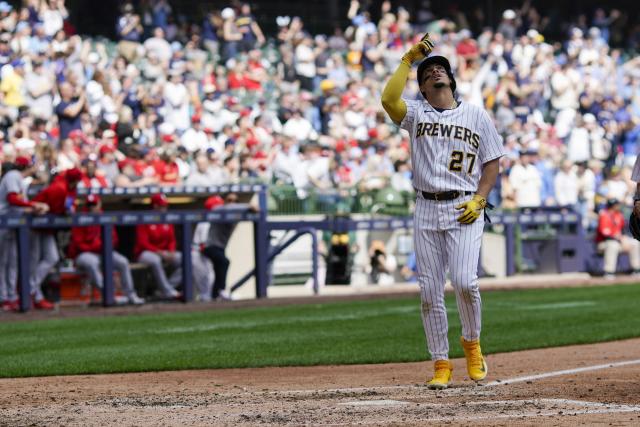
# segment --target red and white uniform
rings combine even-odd
[[[140,262],[148,265],[152,270],[155,279],[165,297],[174,298],[179,296],[175,288],[180,282],[182,277],[181,262],[181,253],[176,250],[176,243],[174,227],[172,224],[141,224],[136,227],[136,243],[134,249],[135,258]],[[171,277],[167,278],[164,268],[166,264],[175,269]],[[165,253],[170,252],[169,256]]]

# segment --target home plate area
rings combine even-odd
[[[561,347],[488,355],[489,379],[484,385],[476,385],[467,378],[464,359],[453,359],[454,379],[449,389],[437,391],[428,389],[423,383],[432,372],[432,362],[332,366],[286,367],[155,372],[102,375],[0,379],[0,425],[139,426],[175,425],[318,425],[400,425],[404,426],[439,425],[507,426],[520,425],[640,425],[640,338],[596,344]]]

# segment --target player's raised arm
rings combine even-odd
[[[382,105],[389,116],[396,124],[400,124],[406,115],[407,109],[405,102],[401,98],[411,67],[413,63],[422,59],[428,55],[433,48],[433,43],[429,38],[427,33],[421,40],[421,41],[410,48],[403,56],[400,64],[387,83],[383,91],[381,99]]]

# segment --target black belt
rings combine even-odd
[[[451,190],[453,191],[448,191],[436,193],[431,193],[423,191],[420,191],[422,195],[425,199],[439,201],[448,201],[453,200],[463,195],[470,195],[474,193],[470,191],[465,191]]]

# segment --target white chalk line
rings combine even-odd
[[[451,388],[440,391],[438,393],[455,394],[463,394],[471,390],[481,390],[487,387],[492,387],[537,380],[552,377],[592,371],[631,365],[640,364],[640,359],[631,360],[583,367],[571,369],[548,372],[529,376],[517,377],[501,380],[492,381],[477,387]],[[409,389],[417,389],[426,388],[425,384],[415,384],[411,385],[381,386],[363,387],[339,388],[320,390],[302,390],[274,391],[268,393],[290,393],[294,394],[331,393],[354,393],[372,391],[387,391]]]
[[[421,419],[420,422],[435,422],[456,420],[456,422],[477,421],[492,419],[531,418],[543,417],[589,415],[640,412],[640,406],[636,406],[564,399],[544,399],[524,400],[475,401],[465,403],[465,406],[495,406],[503,408],[505,404],[518,407],[507,408],[514,413],[504,413],[496,414],[492,408],[486,408],[491,414],[484,415],[459,415],[443,417],[434,417]],[[460,408],[459,404],[455,403],[449,404],[431,404],[420,403],[421,408],[428,407],[435,410],[449,408]],[[562,407],[552,409],[546,408],[517,412],[521,407],[536,406],[562,405]],[[368,422],[360,420],[358,424],[363,425],[380,425],[379,421]],[[330,423],[329,425],[349,425],[352,423]],[[365,401],[361,401],[359,406],[367,406]],[[585,409],[578,409],[574,407],[582,407]],[[399,401],[397,403],[409,403]],[[353,404],[358,402],[349,402]]]
[[[634,360],[624,361],[590,366],[578,368],[556,371],[528,376],[519,377],[503,380],[498,380],[487,383],[483,386],[488,387],[499,385],[505,385],[528,381],[532,381],[545,378],[557,376],[566,375],[597,370],[631,365],[636,364],[640,364],[640,359],[636,359]]]

